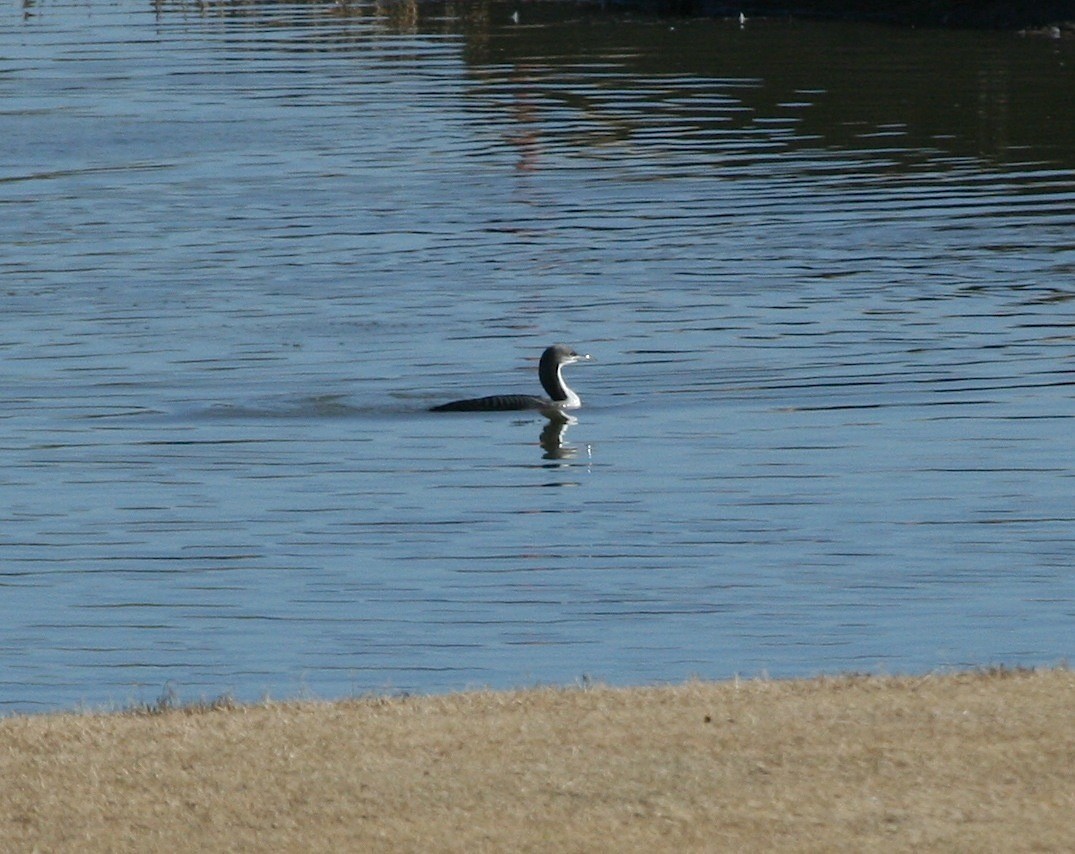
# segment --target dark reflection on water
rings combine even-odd
[[[556,75],[541,91],[542,98],[556,101],[592,122],[588,142],[595,147],[628,138],[672,151],[707,151],[714,165],[726,165],[729,143],[751,159],[774,157],[790,147],[885,151],[896,161],[922,162],[942,153],[1005,162],[1043,159],[1070,167],[1074,164],[1075,115],[1065,107],[1073,46],[1003,33],[967,33],[760,20],[740,29],[733,21],[659,19],[647,22],[598,16],[556,20],[559,10],[534,8],[525,17],[553,17],[539,25],[504,28],[466,40],[468,62],[499,80],[510,63],[515,74],[509,85],[513,93]],[[577,146],[581,136],[573,132],[567,144]]]
[[[444,689],[595,677],[623,683],[747,673],[1051,663],[1071,654],[1072,630],[1075,194],[1071,45],[1002,34],[924,32],[842,25],[624,18],[544,4],[496,5],[157,4],[76,6],[58,3],[0,19],[0,241],[0,357],[4,366],[0,433],[0,703],[13,710],[153,698],[170,682],[181,697]],[[599,361],[577,379],[585,405],[572,424],[513,414],[436,417],[426,407],[474,390],[533,392],[536,356],[559,339],[585,346]]]

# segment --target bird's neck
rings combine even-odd
[[[565,382],[562,375],[562,364],[542,366],[540,372],[540,380],[543,387],[552,400],[563,408],[578,408],[581,404],[580,398]]]

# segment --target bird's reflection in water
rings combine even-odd
[[[544,451],[542,459],[551,460],[569,460],[575,458],[578,453],[578,449],[571,445],[565,443],[564,439],[568,426],[577,423],[577,419],[561,412],[547,415],[548,420],[541,433],[539,441]]]

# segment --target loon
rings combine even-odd
[[[539,379],[549,398],[520,394],[497,395],[460,400],[432,407],[430,412],[539,410],[555,413],[570,409],[578,409],[581,405],[580,397],[565,383],[561,372],[564,365],[592,359],[590,355],[581,355],[568,345],[558,344],[546,348],[539,362]]]

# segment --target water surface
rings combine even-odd
[[[1072,45],[1010,34],[908,31],[852,25],[615,17],[544,5],[509,6],[335,7],[325,4],[122,3],[49,3],[0,16],[0,361],[0,707],[17,711],[180,697],[338,696],[373,690],[433,691],[597,679],[628,685],[686,678],[1055,663],[1073,654],[1075,487],[1075,142]],[[561,339],[597,357],[568,371],[586,405],[561,433],[536,414],[429,414],[429,405],[472,394],[537,390],[536,357]]]

